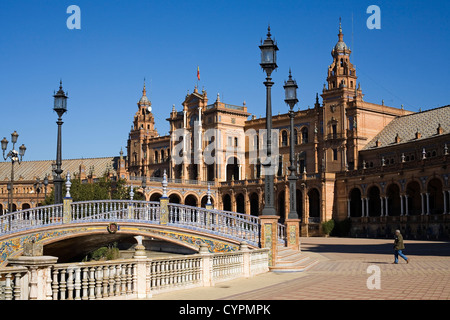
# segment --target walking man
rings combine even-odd
[[[398,264],[398,256],[401,256],[408,264],[409,262],[409,260],[402,252],[405,248],[403,241],[403,237],[400,232],[400,230],[396,230],[395,233],[394,249],[394,253],[395,259],[394,264]]]

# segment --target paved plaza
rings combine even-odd
[[[318,260],[317,264],[304,272],[277,273],[271,272],[248,279],[241,279],[220,283],[212,287],[203,287],[155,295],[151,300],[311,300],[450,300],[450,243],[439,241],[425,241],[405,240],[405,248],[404,253],[411,259],[408,265],[401,257],[398,264],[393,264],[393,239],[365,239],[331,238],[302,238],[302,252]],[[371,286],[378,283],[380,288],[368,289],[368,281]],[[379,278],[374,280],[375,272],[370,270],[378,270]]]

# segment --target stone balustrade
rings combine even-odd
[[[261,249],[251,250],[244,241],[239,251],[224,253],[209,253],[205,246],[201,246],[199,254],[171,257],[147,258],[138,248],[133,259],[56,264],[54,257],[20,257],[10,261],[10,266],[0,268],[0,300],[31,300],[36,299],[59,300],[135,299],[151,298],[153,294],[170,291],[201,286],[210,286],[220,282],[245,277],[251,277],[268,271],[268,249]]]

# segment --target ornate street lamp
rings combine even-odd
[[[22,144],[19,148],[19,153],[15,149],[15,145],[18,139],[18,134],[15,130],[11,135],[11,141],[13,144],[12,149],[5,155],[8,144],[8,140],[4,137],[1,141],[1,147],[3,152],[3,156],[4,160],[10,159],[12,163],[11,170],[11,179],[8,185],[9,197],[9,212],[13,212],[13,197],[14,187],[13,189],[14,181],[14,165],[16,162],[20,164],[24,155],[25,155],[26,147]]]
[[[266,81],[263,83],[266,87],[266,150],[267,158],[263,165],[265,168],[265,206],[262,211],[262,215],[269,215],[276,216],[276,211],[274,205],[274,175],[271,156],[272,156],[271,136],[272,124],[271,88],[274,83],[271,78],[271,73],[277,68],[276,59],[276,53],[278,48],[274,41],[271,39],[270,26],[268,28],[267,37],[259,47],[261,51],[261,61],[260,65],[267,75]]]
[[[298,219],[298,214],[296,210],[296,185],[297,177],[295,173],[296,168],[294,162],[294,112],[293,108],[298,101],[296,91],[298,87],[295,80],[292,79],[291,70],[289,70],[289,77],[288,81],[285,81],[284,90],[285,88],[285,100],[286,104],[290,107],[289,113],[290,121],[290,168],[289,166],[290,174],[288,178],[290,194],[290,210],[288,215],[288,219]]]
[[[68,98],[66,94],[62,89],[62,81],[60,81],[60,85],[59,90],[54,96],[54,106],[53,110],[58,114],[57,126],[58,124],[57,144],[56,165],[54,181],[54,186],[55,204],[61,204],[63,195],[62,196],[63,184],[64,180],[61,175],[63,171],[61,168],[62,161],[61,152],[61,127],[63,123],[62,119],[62,115],[67,111],[67,100]]]

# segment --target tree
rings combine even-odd
[[[96,200],[116,199],[125,200],[130,199],[130,187],[126,186],[126,180],[121,178],[115,179],[111,179],[106,172],[105,174],[96,181],[89,183],[84,182],[75,175],[71,182],[70,194],[74,202]],[[54,203],[54,190],[52,190],[43,203],[43,205],[49,205]],[[134,188],[134,200],[143,200],[144,198],[143,194],[137,192],[136,188]],[[64,182],[63,195],[65,195],[66,191],[65,183]]]

